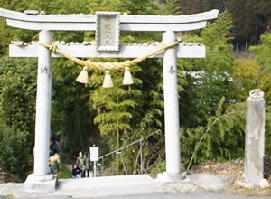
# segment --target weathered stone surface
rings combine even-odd
[[[246,130],[246,137],[245,160],[246,158],[245,165],[245,183],[252,186],[258,186],[260,181],[263,179],[264,169],[264,161],[265,139],[265,132],[266,110],[266,103],[264,99],[264,92],[258,89],[249,92],[250,95],[247,100],[247,107]]]
[[[224,189],[233,183],[233,179],[231,177],[222,175],[201,174],[196,174],[189,176],[189,180],[190,179],[192,184],[194,184],[207,191],[220,191]]]

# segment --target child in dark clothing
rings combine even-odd
[[[79,166],[77,165],[73,165],[72,173],[72,177],[75,178],[81,177],[81,170]]]

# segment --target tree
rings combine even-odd
[[[233,79],[235,91],[233,92],[236,94],[236,98],[240,100],[246,100],[247,97],[250,90],[252,90],[258,88],[262,89],[262,88],[265,84],[264,79],[265,79],[264,75],[266,74],[262,73],[262,69],[260,65],[256,59],[252,58],[253,59],[240,59],[235,61],[234,64],[233,70],[231,76]]]
[[[224,103],[226,98],[222,97],[218,104],[218,106],[214,115],[208,118],[208,122],[206,126],[200,126],[193,128],[182,129],[183,149],[183,156],[184,165],[186,165],[189,170],[192,164],[197,164],[204,161],[211,159],[212,160],[224,161],[229,160],[240,157],[244,156],[245,124],[245,103],[226,105]]]
[[[242,153],[242,142],[244,139],[244,106],[240,106],[233,104],[234,99],[233,88],[233,84],[230,77],[233,65],[233,56],[231,50],[231,46],[229,42],[231,38],[230,31],[232,26],[231,17],[229,12],[225,12],[220,15],[218,19],[202,31],[200,38],[196,36],[189,36],[191,40],[203,42],[207,47],[207,57],[203,60],[182,60],[180,63],[186,72],[182,77],[186,78],[187,83],[183,85],[183,90],[181,93],[180,107],[182,145],[182,151],[183,163],[190,167],[192,163],[198,163],[207,159],[225,160],[240,156]],[[230,140],[238,134],[240,139]],[[234,145],[238,148],[233,149],[230,147]],[[190,39],[187,35],[183,40]],[[238,118],[238,122],[234,120]]]
[[[261,35],[261,44],[254,46],[251,47],[250,50],[255,53],[256,59],[259,64],[260,64],[260,71],[259,75],[261,79],[261,81],[259,84],[259,88],[261,88],[265,93],[265,98],[267,102],[267,118],[266,127],[267,125],[266,132],[266,150],[268,154],[271,150],[271,145],[269,144],[271,139],[271,129],[270,131],[271,123],[270,118],[271,105],[270,107],[271,97],[270,87],[271,83],[270,81],[271,75],[271,59],[270,55],[271,45],[271,36],[270,32],[265,34]]]
[[[233,17],[233,22],[234,26],[232,31],[234,38],[232,42],[242,48],[248,45],[252,44],[256,44],[259,40],[260,35],[270,28],[270,12],[270,1],[266,0],[231,0],[227,1],[223,0],[182,0],[181,2],[182,10],[183,14],[191,14],[198,13],[206,11],[213,9],[219,9],[221,13],[225,10],[229,10]]]
[[[31,136],[28,132],[24,131],[15,130],[15,129],[4,124],[4,121],[1,121],[0,130],[0,156],[1,166],[7,169],[11,174],[13,178],[16,182],[20,182],[24,180],[26,176],[30,173],[33,164],[31,139],[30,140]]]
[[[1,84],[0,100],[0,159],[4,167],[15,176],[17,180],[23,180],[32,167],[32,154],[34,135],[34,121],[35,113],[34,115],[36,88],[36,78],[35,71],[37,70],[32,67],[38,63],[34,59],[28,59],[2,58],[0,62],[0,86]]]
[[[271,99],[271,95],[270,91],[271,87],[270,87],[271,67],[271,59],[270,55],[271,45],[271,34],[269,33],[265,33],[267,34],[263,34],[261,37],[262,44],[261,44],[254,46],[251,47],[250,50],[255,53],[257,62],[261,65],[261,71],[259,75],[262,76],[262,81],[265,82],[260,85],[261,87],[265,92],[266,97],[267,101],[270,101]]]
[[[163,14],[168,15],[177,15],[181,14],[181,9],[180,0],[166,0],[162,8],[163,10]]]
[[[231,37],[229,32],[231,28],[231,18],[229,12],[222,13],[219,18],[202,31],[201,38],[193,36],[192,38],[193,42],[203,42],[207,47],[207,58],[200,60],[198,59],[180,60],[180,71],[182,70],[189,71],[184,75],[180,76],[185,78],[187,82],[183,86],[184,91],[181,94],[180,109],[182,114],[180,115],[182,124],[186,127],[192,128],[201,125],[205,125],[210,114],[214,113],[214,110],[222,96],[226,97],[226,101],[231,98],[232,93],[230,92],[232,85],[231,81],[229,81],[229,76],[228,72],[231,71],[233,60],[231,49],[231,45],[228,43]],[[183,38],[186,42],[186,37]],[[189,115],[192,117],[187,117]],[[188,39],[190,43],[189,37]]]

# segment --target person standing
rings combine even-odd
[[[87,152],[85,153],[84,154],[86,162],[86,170],[85,177],[91,177],[89,176],[90,174],[90,159],[88,153]]]
[[[81,177],[85,177],[86,165],[86,158],[81,151],[80,151],[76,161],[76,165],[78,165],[80,167],[81,171]]]

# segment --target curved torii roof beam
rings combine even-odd
[[[204,28],[209,20],[217,18],[219,11],[215,9],[210,11],[198,14],[188,15],[165,16],[161,15],[119,15],[120,29],[122,31],[159,31],[159,32],[171,30],[172,31],[179,32],[199,29]],[[28,15],[23,13],[12,11],[6,9],[0,8],[0,16],[5,17],[6,19],[7,25],[19,28],[27,29],[32,30],[65,30],[72,31],[76,30],[85,31],[92,31],[96,30],[96,22],[97,18],[96,15]]]

